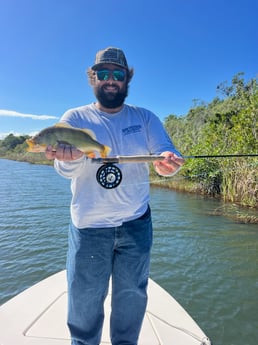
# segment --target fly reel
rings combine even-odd
[[[110,163],[109,164],[105,164],[100,167],[97,172],[96,175],[97,182],[103,187],[106,189],[111,189],[115,188],[121,183],[122,179],[122,174],[121,170],[115,165]]]
[[[101,158],[92,158],[91,161],[92,163],[103,164],[97,171],[96,176],[97,181],[103,188],[108,189],[112,189],[117,187],[121,183],[122,179],[122,171],[113,163],[145,163],[152,162],[155,160],[162,160],[165,158],[161,156],[147,155],[139,155],[137,156],[121,156]]]

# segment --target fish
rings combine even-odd
[[[58,123],[53,126],[49,127],[42,130],[32,138],[25,140],[28,145],[27,151],[37,153],[44,152],[49,144],[55,149],[59,144],[63,144],[70,145],[85,153],[89,158],[95,158],[96,156],[95,151],[99,152],[100,156],[103,158],[107,157],[111,150],[111,148],[98,142],[95,135],[93,131],[86,129],[75,128],[68,124],[64,123]]]

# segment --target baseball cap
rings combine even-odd
[[[95,64],[92,67],[93,70],[95,70],[101,65],[107,63],[114,64],[126,69],[128,69],[128,66],[126,58],[124,53],[121,49],[113,47],[108,47],[104,49],[97,52],[95,60]]]

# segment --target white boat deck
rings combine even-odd
[[[66,325],[67,303],[67,295],[65,270],[58,273],[42,281],[21,293],[0,307],[0,345],[70,345],[70,340],[69,332]],[[200,328],[180,305],[164,290],[158,285],[150,279],[148,289],[149,299],[145,316],[139,340],[139,345],[211,345],[209,340]],[[101,345],[106,345],[111,344],[109,335],[110,297],[110,293],[105,302],[105,318]]]

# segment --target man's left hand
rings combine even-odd
[[[161,156],[164,156],[164,160],[160,161],[154,161],[153,163],[155,170],[159,175],[164,176],[171,176],[175,174],[180,168],[183,164],[184,163],[184,159],[182,157],[178,156],[174,153],[168,151],[164,151],[166,152],[161,153]]]

